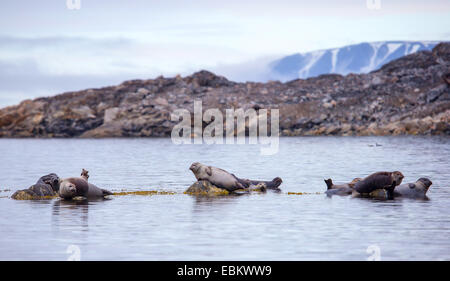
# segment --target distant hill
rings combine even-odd
[[[64,93],[56,96],[26,100],[17,105],[0,109],[0,137],[170,137],[179,120],[172,120],[171,115],[178,109],[187,109],[194,119],[194,100],[201,100],[203,109],[219,109],[224,116],[229,108],[279,110],[279,133],[284,136],[315,135],[450,135],[450,43],[440,43],[431,51],[420,51],[389,62],[376,71],[366,74],[345,75],[329,74],[307,79],[297,79],[289,82],[271,81],[266,83],[254,82],[234,82],[208,71],[200,71],[188,76],[160,77],[153,79],[127,81],[115,86]],[[248,123],[246,128],[239,130],[249,131]],[[395,45],[388,53],[393,54]]]
[[[338,48],[295,54],[285,57],[270,64],[271,76],[272,80],[278,80],[285,81],[300,78],[305,78],[314,77],[323,74],[327,74],[334,73],[344,75],[351,73],[367,73],[378,69],[385,64],[398,58],[420,51],[433,49],[439,42],[427,41],[418,41],[414,42],[408,41],[386,41],[384,42],[362,43]]]

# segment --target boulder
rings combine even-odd
[[[209,181],[202,180],[196,182],[189,187],[184,193],[186,194],[195,195],[218,196],[224,195],[228,195],[230,194],[227,190],[217,187],[209,182]]]

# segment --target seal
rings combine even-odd
[[[327,190],[331,189],[348,188],[353,188],[356,183],[362,180],[361,178],[357,178],[353,179],[350,183],[348,183],[337,185],[333,184],[332,179],[329,178],[329,179],[323,181],[325,182],[327,186]]]
[[[355,178],[349,183],[342,184],[338,185],[333,184],[332,180],[330,179],[324,180],[327,186],[327,190],[325,193],[329,198],[333,195],[345,196],[346,195],[351,195],[353,191],[354,186],[357,182],[361,181],[361,178]]]
[[[400,185],[404,177],[402,173],[398,171],[393,172],[377,172],[368,176],[360,181],[357,182],[354,186],[354,195],[363,194],[369,194],[375,190],[380,189],[386,189],[389,198],[392,198],[394,189],[398,185]]]
[[[262,181],[252,180],[244,179],[246,180],[241,179],[241,180],[246,181],[251,189],[260,189],[262,190],[269,189],[277,191],[280,191],[279,186],[281,185],[282,181],[283,180],[279,177],[276,177],[270,181]]]
[[[270,181],[259,181],[244,179],[239,178],[232,174],[222,169],[216,167],[204,165],[198,162],[194,162],[189,168],[193,173],[198,181],[204,180],[208,181],[213,185],[231,192],[241,189],[248,189],[254,186],[259,187],[263,187],[269,189],[278,189],[278,187],[282,182],[281,178],[277,177]]]
[[[35,199],[41,199],[56,196],[59,189],[59,185],[60,179],[56,174],[53,173],[43,176],[33,185],[27,189],[21,190],[16,191],[10,198],[18,200]]]
[[[113,195],[113,193],[105,189],[102,189],[93,184],[89,182],[88,182],[89,190],[88,188],[87,198],[98,198],[103,197],[109,195]],[[89,177],[88,171],[84,169],[82,169],[81,175],[82,179],[83,177],[87,182]]]
[[[394,197],[416,198],[426,198],[426,194],[432,184],[431,180],[427,178],[420,178],[414,183],[407,183],[397,186],[394,190]]]
[[[69,200],[74,198],[75,197],[87,197],[89,189],[89,184],[86,177],[82,176],[83,177],[76,177],[61,179],[59,184],[59,188],[58,195],[62,198],[66,200]]]

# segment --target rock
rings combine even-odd
[[[109,123],[116,119],[117,116],[120,110],[119,108],[115,107],[114,108],[110,108],[105,110],[104,117],[104,124]]]
[[[157,98],[153,101],[154,104],[163,106],[167,106],[169,104],[167,100],[167,99],[159,97]]]
[[[85,119],[94,118],[96,117],[93,110],[88,106],[85,105],[77,108],[71,108],[71,111],[77,115],[78,115],[80,119]]]
[[[150,91],[148,89],[144,88],[139,88],[137,92],[139,94],[144,96],[150,93]]]
[[[189,187],[185,192],[185,194],[196,195],[217,196],[225,195],[229,195],[230,194],[227,190],[220,188],[217,187],[213,185],[208,181],[201,180],[196,182]]]
[[[373,78],[371,82],[372,85],[379,85],[383,83],[382,79],[379,77],[377,76]]]
[[[426,93],[423,97],[427,103],[431,103],[434,102],[440,98],[440,96],[446,92],[448,93],[450,90],[450,88],[445,84],[443,84],[439,86],[432,89]]]
[[[30,200],[49,199],[57,197],[56,191],[59,185],[59,177],[54,174],[50,174],[42,177],[38,180],[36,184],[33,185],[27,189],[21,190],[16,191],[11,197],[12,199],[19,200]]]

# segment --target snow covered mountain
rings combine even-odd
[[[383,42],[363,43],[338,48],[295,54],[280,59],[271,63],[270,66],[271,78],[285,81],[300,78],[305,78],[317,76],[321,74],[336,73],[344,75],[351,73],[368,73],[395,59],[419,51],[426,50],[430,50],[440,42],[436,41],[418,41],[414,42],[408,41],[387,41]]]

